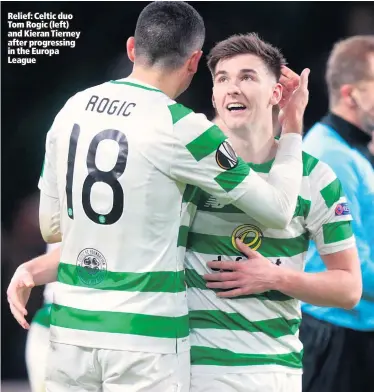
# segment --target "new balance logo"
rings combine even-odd
[[[224,204],[219,203],[217,199],[215,197],[211,196],[210,196],[208,200],[205,202],[204,207],[211,208],[220,209],[224,207]]]

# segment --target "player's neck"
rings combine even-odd
[[[228,137],[235,150],[245,161],[255,163],[263,163],[273,159],[276,153],[277,143],[273,134],[273,127],[271,122],[268,124],[262,124],[259,126],[255,126],[246,129],[233,131],[227,130]]]
[[[178,95],[178,91],[179,85],[173,81],[178,81],[178,75],[171,72],[166,75],[165,72],[162,72],[156,69],[139,67],[139,66],[135,67],[134,65],[133,71],[129,76],[129,78],[133,78],[139,81],[152,86],[155,88],[160,90],[168,96],[173,99]]]

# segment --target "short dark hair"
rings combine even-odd
[[[345,84],[353,84],[371,77],[370,72],[368,57],[369,54],[374,54],[374,35],[369,35],[367,36],[356,36],[337,42],[334,46],[328,59],[325,77],[328,89],[330,100],[333,105],[339,100],[341,86]]]
[[[146,63],[147,66],[153,66],[157,65],[168,68],[177,68],[183,65],[183,64],[193,52],[202,48],[205,38],[205,27],[203,19],[197,11],[190,5],[181,1],[157,1],[151,3],[144,8],[138,19],[135,31],[135,52],[137,57],[141,57]]]
[[[211,50],[208,56],[208,66],[213,76],[218,62],[223,59],[227,59],[238,55],[247,54],[251,54],[261,58],[267,67],[275,76],[277,81],[279,80],[281,73],[281,67],[286,64],[286,60],[279,49],[261,39],[256,33],[249,33],[245,34],[234,35],[216,44]]]

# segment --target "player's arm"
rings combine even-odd
[[[52,244],[57,243],[62,241],[60,230],[60,208],[59,199],[50,196],[41,191],[40,194],[39,220],[40,224],[40,228],[42,236],[46,243]]]
[[[26,271],[32,278],[34,286],[38,286],[43,285],[50,283],[55,282],[57,278],[57,272],[60,259],[61,252],[61,248],[57,244],[57,248],[45,254],[28,261],[22,264],[17,269]],[[16,276],[16,272],[14,276]]]
[[[362,292],[362,283],[360,265],[356,247],[354,245],[352,248],[321,256],[325,264],[327,271],[316,273],[307,273],[284,269],[280,275],[278,281],[274,288],[290,296],[298,299],[304,302],[318,306],[335,307],[339,307],[347,309],[352,309],[360,300]]]
[[[226,291],[217,292],[217,296],[224,298],[232,298],[245,295],[262,293],[271,290],[277,290],[289,296],[317,306],[336,307],[351,309],[359,302],[362,291],[361,276],[356,246],[344,250],[322,256],[328,271],[316,273],[309,273],[281,267],[273,264],[259,253],[252,250],[237,239],[237,247],[249,259],[242,262],[216,261],[208,262],[208,267],[229,272],[212,273],[204,275],[208,288]]]
[[[367,206],[371,206],[373,202],[373,193],[368,190],[372,187],[366,182],[370,181],[362,178],[361,168],[356,166],[355,161],[350,158],[341,159],[338,163],[332,154],[326,154],[320,158],[326,163],[330,164],[341,183],[347,198],[353,219],[352,223],[353,231],[358,233],[359,237],[364,236],[364,241],[370,244],[374,243],[374,223],[365,218]],[[368,254],[360,259],[361,273],[363,283],[363,289],[362,298],[370,301],[374,301],[374,263]],[[364,229],[361,228],[362,222],[365,222]]]
[[[227,142],[227,138],[217,126],[209,122],[203,115],[188,113],[185,118],[181,118],[174,125],[174,133],[177,139],[174,145],[173,155],[171,161],[170,176],[178,181],[197,186],[215,197],[223,204],[233,204],[240,209],[267,227],[282,228],[286,226],[292,218],[296,205],[297,196],[301,185],[302,175],[301,134],[286,134],[281,137],[276,158],[266,182],[241,159],[237,157],[231,146]],[[178,105],[169,109],[173,111],[184,110]]]
[[[278,289],[286,294],[293,296],[305,302],[319,306],[340,307],[350,309],[354,307],[360,299],[362,294],[362,281],[360,263],[352,229],[352,216],[340,181],[330,167],[320,162],[312,174],[313,178],[312,201],[311,209],[306,220],[307,227],[310,232],[326,268],[326,271],[315,273],[296,273],[292,271],[284,270],[280,280]],[[348,170],[344,176],[349,176]]]
[[[47,134],[46,141],[46,149],[43,167],[38,186],[40,190],[40,197],[39,216],[40,228],[43,239],[48,243],[52,243],[61,242],[60,223],[60,206],[58,194],[56,170],[56,162],[55,164],[57,150],[56,141],[56,132],[58,128],[59,119],[61,115],[61,111],[57,116],[50,130]]]
[[[20,265],[15,272],[7,289],[7,296],[11,312],[17,321],[23,328],[28,329],[29,325],[24,317],[28,314],[26,307],[32,288],[35,286],[42,285],[56,281],[57,277],[57,273],[60,257],[60,247],[57,247],[56,249],[48,253],[33,259]]]
[[[195,114],[182,117],[184,113],[178,112],[178,104],[172,113],[175,135],[179,139],[175,146],[175,154],[172,162],[171,173],[177,180],[197,185],[207,192],[213,195],[224,204],[231,203],[267,227],[278,228],[285,228],[291,220],[296,206],[296,201],[302,180],[301,139],[304,112],[308,101],[308,81],[309,69],[304,69],[299,79],[297,75],[294,79],[297,87],[283,97],[280,121],[282,128],[282,135],[274,163],[266,181],[253,171],[249,169],[248,165],[239,158],[228,144],[224,135],[219,129]],[[201,133],[190,138],[197,129]]]
[[[312,196],[311,209],[306,220],[307,226],[326,266],[326,271],[315,273],[309,273],[275,265],[257,252],[253,251],[241,243],[237,242],[238,247],[250,260],[239,263],[221,262],[209,262],[207,266],[225,270],[232,270],[232,272],[209,274],[205,276],[208,288],[225,289],[233,289],[217,295],[228,298],[271,290],[277,290],[289,296],[317,306],[339,307],[349,309],[353,308],[361,298],[362,290],[362,281],[359,260],[351,225],[352,220],[340,182],[336,177],[332,170],[325,165],[319,163],[312,174],[316,180],[312,182]]]
[[[203,115],[195,113],[181,105],[175,103],[168,106],[172,127],[166,131],[167,115],[164,114],[163,121],[158,126],[158,132],[154,133],[154,140],[147,140],[147,144],[142,151],[146,158],[150,161],[160,170],[178,182],[185,183],[197,186],[218,199],[221,204],[233,204],[265,226],[275,228],[284,228],[291,220],[295,209],[302,178],[301,136],[303,115],[308,101],[308,78],[309,70],[304,70],[300,77],[299,86],[289,97],[286,104],[282,109],[282,133],[276,158],[266,181],[251,169],[243,160],[239,158],[228,143],[223,132]],[[155,118],[163,115],[155,112]]]

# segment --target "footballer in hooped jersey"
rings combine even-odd
[[[239,261],[246,257],[250,258],[258,273],[262,269],[269,276],[277,270],[259,256],[264,253],[273,266],[290,269],[297,273],[302,271],[308,239],[314,239],[328,266],[337,256],[352,264],[352,273],[356,262],[354,255],[354,238],[349,230],[351,218],[347,204],[336,179],[328,167],[309,155],[303,154],[304,178],[293,219],[285,230],[272,230],[263,226],[233,206],[226,206],[204,191],[193,192],[189,201],[198,208],[187,241],[186,265],[191,333],[192,376],[191,391],[261,390],[272,391],[301,391],[301,347],[297,334],[300,317],[298,298],[305,299],[308,293],[298,293],[297,288],[272,286],[263,282],[263,288],[240,287],[240,281],[227,281],[224,275],[210,275],[206,266],[215,255],[218,263],[224,259]],[[240,128],[240,115],[246,116],[244,107],[251,102],[246,94],[246,85],[257,81],[244,73],[242,69],[252,69],[251,73],[261,76],[265,65],[253,47],[255,43],[281,60],[278,51],[259,39],[256,35],[251,34],[240,37],[233,37],[221,43],[228,51],[233,41],[242,45],[242,56],[233,55],[225,62],[221,62],[223,79],[219,81],[223,86],[214,87],[214,100],[216,107],[222,96],[236,97],[237,102],[219,106],[217,121],[229,136],[234,148],[237,141],[235,134]],[[272,137],[272,126],[264,127],[258,135],[252,123],[265,122],[271,114],[262,113],[257,119],[252,112],[253,119],[245,117],[243,123],[249,125],[246,136],[249,141],[270,140],[266,155],[261,157],[254,148],[248,156],[248,161],[259,161],[248,165],[263,176],[268,176],[277,144]],[[346,299],[347,287],[340,298],[335,298],[323,293],[323,300],[338,306],[351,307],[353,303]],[[217,158],[223,166],[231,163],[231,148],[225,148]],[[332,224],[336,227],[346,228],[346,238],[337,237],[333,231],[325,230]],[[231,115],[231,110],[224,112],[227,107],[236,107],[245,113]],[[221,291],[218,297],[204,284],[204,276],[210,283],[206,285]],[[291,80],[296,77],[290,70],[283,68],[283,74]],[[220,270],[225,272],[225,266],[232,269],[232,263],[219,263]],[[251,276],[247,277],[247,285],[256,283],[252,269]],[[49,262],[49,269],[56,269],[59,257],[56,253],[55,264]],[[331,184],[335,184],[335,191],[331,193]],[[219,60],[210,68],[219,67]],[[236,121],[239,126],[232,125],[231,121]],[[244,275],[246,270],[237,269]],[[220,299],[220,295],[231,299]],[[238,237],[245,245],[237,242]],[[357,291],[354,284],[350,287]],[[214,58],[215,48],[211,53]],[[234,300],[239,295],[240,299]]]
[[[221,203],[217,198],[202,190],[192,189],[189,194],[190,208],[197,210],[192,222],[187,239],[185,265],[191,334],[191,392],[239,391],[301,392],[301,361],[302,347],[297,335],[301,316],[299,298],[320,304],[351,308],[358,297],[360,289],[360,278],[356,275],[358,262],[355,252],[354,238],[350,229],[351,216],[339,182],[329,167],[311,156],[303,154],[303,180],[293,218],[289,226],[282,230],[269,229],[234,206]],[[246,142],[254,146],[251,152],[241,151],[249,166],[265,178],[269,175],[278,142],[273,138],[272,111],[258,100],[271,85],[280,88],[276,81],[280,77],[284,89],[293,89],[300,79],[292,71],[282,66],[283,58],[279,51],[253,34],[234,36],[220,43],[212,50],[209,63],[214,79],[213,101],[217,111],[216,123],[224,130],[236,151]],[[320,284],[317,278],[309,282],[303,271],[309,240],[314,240],[330,272],[344,265],[353,278],[348,286],[343,286],[334,294],[331,289],[317,290],[312,286]],[[221,166],[231,165],[232,153],[230,145],[222,148],[216,158]],[[280,278],[286,269],[295,280],[299,279],[300,287],[294,287],[274,278],[280,273]],[[232,263],[223,260],[241,261],[250,258],[251,266],[244,262],[238,270]],[[269,69],[262,55],[273,57],[275,67]],[[54,261],[48,263],[48,269],[57,269],[58,258],[57,254]],[[241,49],[242,53],[230,54],[231,45]],[[248,94],[249,89],[259,89],[254,97]],[[224,272],[221,274],[210,274],[210,270]],[[336,278],[331,278],[330,284],[336,285]],[[256,149],[260,142],[266,149]],[[38,260],[45,264],[46,255]],[[327,283],[321,275],[322,285]],[[226,270],[234,270],[229,276]],[[234,280],[234,272],[240,279]],[[222,62],[222,53],[227,54]],[[328,230],[333,226],[338,230]]]
[[[190,328],[191,352],[191,392],[235,391],[240,392],[302,392],[302,346],[298,334],[301,317],[300,300],[322,306],[331,306],[352,309],[359,300],[362,290],[359,259],[351,226],[352,218],[340,183],[330,166],[303,152],[303,178],[293,218],[285,229],[273,229],[262,224],[233,205],[223,205],[212,195],[204,191],[197,191],[191,199],[197,210],[188,235],[185,261]],[[285,60],[278,49],[260,39],[256,34],[234,35],[217,44],[208,55],[208,65],[213,77],[213,101],[217,114],[217,121],[228,137],[233,148],[247,161],[249,166],[265,179],[269,176],[278,146],[273,127],[273,106],[282,101],[282,89],[288,88],[286,83],[282,87],[278,82],[281,76],[297,81],[297,76],[284,65]],[[313,275],[303,272],[310,240],[315,242],[328,271]],[[343,278],[347,285],[341,284]]]
[[[114,391],[125,386],[127,391],[188,391],[190,386],[190,357],[189,322],[184,280],[184,258],[188,231],[196,211],[193,199],[195,186],[217,199],[220,203],[238,208],[260,224],[278,230],[287,226],[293,215],[302,178],[301,141],[302,118],[307,102],[307,70],[302,73],[299,85],[284,101],[282,131],[276,157],[266,181],[234,153],[221,130],[204,117],[178,104],[173,100],[188,87],[199,63],[205,32],[202,19],[190,5],[182,2],[155,2],[147,6],[140,15],[135,33],[127,42],[128,56],[135,63],[131,77],[110,82],[82,91],[71,98],[57,116],[47,136],[45,164],[39,183],[41,192],[40,223],[43,236],[48,243],[62,242],[61,255],[54,266],[54,275],[58,266],[58,282],[54,288],[50,320],[50,345],[46,373],[46,390],[63,391],[69,386],[82,390]],[[11,310],[18,321],[26,328],[24,301],[16,298],[20,291],[30,289],[31,283],[22,288],[14,284],[21,275],[40,283],[43,273],[46,283],[53,275],[50,262],[45,272],[28,269],[24,264],[16,273],[8,291]],[[165,42],[179,42],[181,51],[165,56],[163,41],[151,32],[162,25]],[[134,104],[129,111],[109,112],[107,105],[120,102],[125,95]],[[99,106],[91,104],[99,96]],[[164,28],[165,14],[170,23]]]

